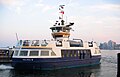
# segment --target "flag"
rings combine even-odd
[[[65,7],[61,6],[62,9]]]
[[[63,14],[64,14],[64,11],[59,12]]]
[[[61,7],[63,9],[65,5],[60,5],[60,9]]]

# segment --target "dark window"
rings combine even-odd
[[[64,56],[64,51],[61,51],[61,54],[63,58]]]
[[[14,54],[14,56],[17,56],[19,51],[17,49]]]
[[[23,42],[23,46],[29,46],[30,42],[30,40],[26,40]]]
[[[65,50],[62,50],[61,53],[62,57],[69,57],[69,51]]]
[[[41,56],[49,56],[49,51],[41,51]]]
[[[93,57],[91,55],[91,51],[89,50],[87,50],[86,53],[89,59],[90,58]]]
[[[82,59],[88,59],[92,57],[91,55],[91,51],[89,50],[80,50],[79,53],[79,58]]]
[[[63,50],[61,53],[62,57],[78,57],[78,51],[76,50]]]
[[[70,51],[70,57],[73,57],[72,51]]]
[[[92,42],[88,42],[89,47],[93,47],[93,40]]]
[[[30,56],[38,56],[39,55],[39,51],[30,51],[29,57]]]
[[[67,51],[64,50],[63,53],[64,57],[67,57]]]
[[[77,55],[77,53],[74,49],[74,57],[78,56]]]
[[[57,40],[59,41],[56,42],[56,46],[60,46],[61,48],[62,44],[62,41]]]
[[[39,40],[33,40],[31,46],[39,46]]]
[[[80,51],[78,49],[77,53],[78,51],[78,55],[80,58]]]
[[[27,56],[28,52],[29,51],[20,51],[20,55],[18,56]]]
[[[84,59],[85,57],[85,55],[84,50],[80,50],[79,52],[80,56],[79,57],[80,59]]]

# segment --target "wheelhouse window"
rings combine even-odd
[[[30,51],[29,57],[30,56],[38,56],[39,55],[39,51]]]
[[[14,53],[14,56],[17,56],[19,51],[17,49]]]
[[[52,30],[52,32],[57,32],[57,30]]]
[[[41,56],[49,56],[49,51],[41,51]]]
[[[52,29],[52,32],[61,32],[62,31],[62,27],[56,27]]]
[[[20,55],[18,56],[27,56],[28,52],[29,51],[20,51]]]

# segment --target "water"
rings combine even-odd
[[[88,67],[82,67],[76,68],[62,69],[58,70],[46,71],[18,71],[14,70],[14,68],[10,66],[12,65],[8,64],[0,64],[0,77],[116,77],[117,73],[117,53],[120,52],[120,50],[111,50],[113,51],[107,50],[102,50],[102,57],[101,64],[93,67],[94,66]]]

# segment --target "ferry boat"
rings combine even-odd
[[[52,34],[53,39],[49,40],[19,40],[14,50],[14,53],[12,59],[12,65],[14,68],[15,69],[34,69],[45,70],[49,70],[65,68],[77,67],[84,66],[88,66],[100,64],[101,57],[101,53],[99,47],[98,47],[96,42],[92,41],[87,42],[80,39],[74,39],[70,40],[69,38],[70,36],[70,32],[72,29],[71,25],[72,26],[75,24],[71,22],[67,23],[66,23],[63,18],[64,12],[64,5],[60,5],[59,7],[60,15],[59,20],[55,22],[55,24],[51,27],[50,28],[52,31],[51,36]]]

